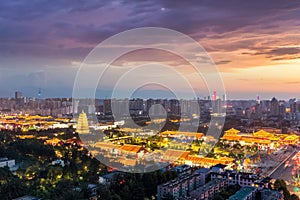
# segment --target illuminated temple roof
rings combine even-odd
[[[117,145],[112,143],[98,142],[95,144],[95,147],[99,148],[108,149],[117,149],[121,147],[121,145]]]
[[[119,148],[121,149],[121,150],[133,153],[138,153],[142,148],[141,146],[135,145],[125,144]]]
[[[284,141],[298,141],[299,140],[299,136],[297,135],[291,135],[287,136],[285,139],[284,137]]]
[[[229,135],[225,134],[222,138],[222,139],[229,140],[237,141],[241,139],[242,137],[238,135]]]
[[[263,138],[249,137],[242,137],[241,140],[248,143],[252,143],[263,144],[269,144],[272,142],[268,139]]]
[[[196,155],[191,155],[187,157],[186,160],[191,161],[195,164],[199,164],[200,165],[204,164],[211,165],[222,164],[226,165],[231,163],[235,160],[232,158],[223,157],[218,159],[217,159],[205,157],[195,156]]]
[[[274,134],[268,132],[263,130],[260,130],[258,131],[254,133],[253,132],[253,136],[261,138],[268,138],[274,136]]]
[[[180,136],[189,137],[201,138],[205,135],[202,133],[187,132],[173,131],[165,131],[159,134],[162,136],[164,136],[164,135],[176,137]]]
[[[240,131],[236,129],[232,128],[226,131],[225,132],[226,136],[227,134],[230,135],[238,135],[236,134],[240,133]]]
[[[187,151],[177,150],[171,149],[167,149],[165,153],[164,154],[164,158],[166,159],[170,159],[174,160],[178,159],[182,159],[186,158],[189,154],[191,152]]]
[[[234,129],[229,129],[229,130],[225,132],[224,136],[222,138],[223,140],[234,141],[242,141],[247,143],[268,144],[272,143],[273,142],[287,144],[294,144],[300,141],[300,136],[293,134],[294,135],[282,134],[275,134],[268,132],[264,130],[260,130],[251,134],[236,134],[240,132],[239,131]]]

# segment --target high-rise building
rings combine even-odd
[[[103,112],[106,114],[112,114],[111,101],[110,99],[105,99],[103,102]]]
[[[290,112],[292,113],[296,113],[297,111],[297,102],[295,98],[294,99],[290,99],[289,102]]]
[[[286,109],[285,102],[283,101],[279,101],[279,115],[283,117],[284,117],[286,113]]]
[[[278,100],[274,97],[273,97],[270,103],[270,115],[273,116],[278,116],[279,114],[279,104]]]
[[[18,91],[16,91],[15,94],[15,99],[20,99],[24,96],[22,96],[22,92]]]
[[[260,104],[260,96],[258,94],[257,99],[257,104]]]
[[[217,94],[215,90],[213,93],[213,98],[212,99],[213,101],[217,100]]]
[[[222,99],[225,103],[226,99],[226,95],[224,93]]]
[[[76,128],[76,132],[80,134],[88,134],[90,133],[89,128],[87,116],[85,112],[83,110],[81,114],[80,112],[80,116],[79,114],[77,125]]]

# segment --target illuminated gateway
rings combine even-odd
[[[83,110],[81,114],[80,112],[80,116],[79,114],[77,125],[76,128],[76,132],[80,134],[88,134],[90,133],[89,129],[87,116],[85,112]]]

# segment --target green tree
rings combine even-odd
[[[286,186],[286,185],[285,181],[281,179],[277,179],[274,184],[274,186],[273,186],[275,190],[282,191],[283,191],[284,199],[287,200],[299,200],[299,198],[295,195],[291,195]]]
[[[226,200],[219,194],[218,194],[212,199],[215,200]]]
[[[116,194],[113,194],[111,198],[111,200],[122,200],[120,196]]]
[[[286,184],[284,180],[281,179],[277,179],[274,184],[274,189],[277,190],[283,190],[283,188],[286,188]]]
[[[143,184],[139,182],[137,182],[134,186],[132,192],[132,200],[143,200],[145,198],[145,194]]]
[[[9,199],[13,199],[24,195],[30,191],[27,190],[29,190],[27,186],[24,181],[21,180],[16,176],[11,173],[8,167],[3,167],[5,168],[0,168],[0,197],[4,200]]]
[[[292,194],[290,198],[290,200],[299,200],[299,197],[297,195],[293,194]]]
[[[173,200],[173,196],[170,194],[166,194],[163,198],[162,196],[162,200]]]

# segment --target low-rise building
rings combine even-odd
[[[194,174],[198,174],[200,177],[200,184],[201,186],[208,182],[209,179],[210,181],[210,177],[211,169],[207,168],[202,168],[197,170],[196,171],[195,169]]]
[[[227,171],[215,172],[213,171],[211,174],[211,178],[212,180],[217,179],[222,179],[227,180],[229,185],[235,185],[237,184],[243,187],[250,186],[261,189],[267,188],[270,180],[270,178],[260,178],[258,175],[250,173],[243,173],[232,170],[225,170]]]
[[[191,172],[191,167],[188,165],[182,164],[184,165],[179,165],[173,168],[172,170],[176,171],[179,177],[180,175],[180,177],[183,176],[191,174],[192,170]]]
[[[190,193],[190,199],[195,200],[210,200],[214,198],[214,196],[222,190],[226,189],[228,186],[228,184],[226,180],[222,179],[217,179],[213,180],[204,185],[203,186],[196,189],[191,192]]]
[[[18,198],[12,199],[15,200],[42,200],[40,198],[32,196],[26,195],[27,196],[23,196]]]
[[[121,174],[123,173],[119,171],[114,171],[112,172],[102,176],[99,176],[99,182],[100,184],[109,185],[112,183],[113,183],[113,182],[115,178],[116,177]]]
[[[237,191],[234,195],[230,196],[228,200],[254,200],[257,192],[257,188],[251,187],[247,187],[249,186],[241,188],[238,192]]]
[[[4,158],[0,158],[0,167],[7,167],[5,166],[9,167],[10,171],[11,170],[15,167],[15,160],[13,159]]]
[[[191,192],[200,186],[200,176],[196,174],[190,174],[188,175],[182,176],[162,184],[157,186],[157,199],[160,200],[167,196],[172,196],[173,200],[174,199],[184,198],[190,196],[190,192]]]

